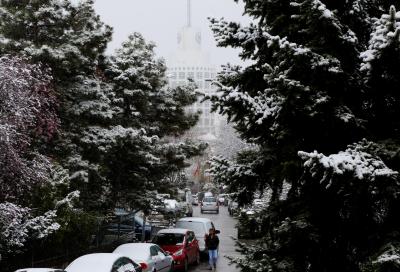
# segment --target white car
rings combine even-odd
[[[199,200],[197,196],[195,195],[193,195],[192,198],[192,205],[198,206],[199,204]]]
[[[178,201],[174,199],[164,199],[163,202],[165,207],[165,211],[168,212],[173,212],[173,213],[177,212],[180,208]]]
[[[121,255],[127,256],[133,260],[141,266],[143,272],[169,272],[174,270],[174,266],[173,257],[168,254],[159,247],[158,245],[150,243],[127,243],[129,244],[124,244],[116,248],[113,253],[123,254]]]
[[[187,217],[179,219],[176,223],[176,228],[187,229],[189,229],[193,231],[199,242],[199,248],[201,253],[205,253],[207,252],[204,239],[207,234],[208,234],[210,229],[215,227],[213,223],[210,219],[206,218],[194,217]],[[216,232],[219,233],[219,231]]]
[[[94,254],[90,254],[82,256],[73,261],[65,270],[67,272],[141,272],[141,267],[136,263],[129,258],[125,256],[120,254],[106,253],[98,253]]]
[[[226,196],[228,195],[225,194],[220,194],[218,197],[218,201],[220,205],[225,205],[226,200]]]
[[[22,268],[24,269],[19,269],[16,271],[14,272],[65,272],[65,271],[61,269],[49,268]]]

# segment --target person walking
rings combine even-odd
[[[216,269],[216,264],[218,256],[219,239],[218,236],[217,236],[214,228],[212,228],[209,230],[209,234],[205,236],[205,243],[207,250],[208,248],[209,260],[209,266],[210,264],[209,270]]]

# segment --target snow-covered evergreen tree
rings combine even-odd
[[[255,23],[245,27],[236,23],[212,19],[212,26],[218,45],[241,48],[240,56],[251,64],[244,68],[227,65],[218,78],[221,85],[218,94],[210,97],[215,109],[229,118],[244,139],[259,146],[258,156],[264,163],[262,168],[250,163],[235,164],[224,161],[214,161],[215,175],[227,173],[234,178],[232,189],[238,189],[237,184],[243,184],[242,191],[254,191],[268,186],[274,191],[269,208],[265,214],[265,237],[258,247],[243,248],[246,257],[238,262],[243,271],[394,271],[399,268],[400,237],[397,230],[400,226],[394,215],[399,213],[400,168],[399,77],[399,49],[400,13],[395,11],[399,4],[394,1],[267,0],[263,1],[245,0],[245,13],[255,19]],[[284,183],[289,183],[291,188],[287,197],[283,199],[278,197]],[[251,173],[256,176],[250,184],[246,173]]]
[[[96,166],[92,165],[83,159],[76,141],[82,130],[91,119],[76,120],[69,110],[81,106],[80,111],[88,114],[92,109],[86,107],[91,104],[87,99],[89,94],[97,91],[97,85],[100,84],[95,75],[101,62],[107,44],[111,37],[111,28],[103,23],[95,12],[92,1],[80,1],[76,3],[66,0],[17,1],[13,0],[8,0],[0,2],[0,54],[6,54],[21,55],[51,68],[54,81],[60,103],[59,112],[62,126],[58,135],[56,143],[43,148],[53,157],[58,159],[62,164],[70,170],[71,178],[88,173],[82,172],[80,166],[87,165],[96,173]],[[105,103],[99,97],[99,107],[104,107]],[[107,114],[106,110],[102,115]]]
[[[140,34],[136,33],[130,36],[109,60],[105,61],[105,82],[98,85],[93,81],[85,94],[87,101],[82,100],[85,106],[91,108],[91,111],[80,112],[84,107],[78,105],[74,108],[69,106],[72,115],[77,114],[75,118],[80,119],[88,118],[88,127],[83,130],[78,145],[83,151],[83,159],[87,160],[89,165],[102,170],[95,171],[97,176],[95,180],[104,186],[108,201],[114,203],[136,209],[148,209],[150,204],[150,198],[147,194],[163,187],[166,176],[173,172],[180,171],[184,168],[186,159],[200,152],[203,147],[188,142],[168,143],[168,136],[174,136],[179,135],[195,124],[198,116],[186,115],[184,108],[197,100],[193,86],[170,89],[166,88],[165,72],[166,68],[164,62],[155,58],[154,45],[146,42]],[[99,190],[101,186],[94,186],[94,190]]]
[[[153,133],[161,137],[168,135],[180,135],[195,124],[198,116],[185,113],[184,107],[195,102],[196,98],[193,91],[194,87],[188,88],[184,88],[170,89],[166,87],[167,83],[165,75],[166,66],[163,60],[155,58],[154,47],[154,43],[147,43],[140,33],[134,33],[128,37],[127,41],[123,43],[121,48],[116,51],[115,55],[110,58],[110,67],[106,71],[107,74],[115,84],[116,99],[120,101],[120,107],[124,112],[120,117],[126,125],[144,128],[148,132]]]
[[[92,0],[80,1],[76,4],[68,0],[41,0],[37,1],[23,0],[3,0],[0,5],[0,53],[14,52],[44,63],[52,68],[57,80],[62,79],[66,80],[78,74],[92,73],[96,68],[99,55],[103,53],[111,37],[111,28],[103,23],[95,12]]]
[[[169,174],[181,171],[186,165],[186,159],[199,153],[204,147],[190,142],[171,142],[169,137],[179,135],[195,124],[198,116],[185,114],[184,108],[197,100],[193,86],[167,89],[164,62],[155,58],[154,45],[145,41],[139,34],[133,34],[112,57],[105,57],[104,53],[107,43],[111,38],[111,28],[104,24],[94,10],[92,0],[76,3],[66,0],[55,0],[25,1],[7,0],[0,2],[0,54],[19,55],[50,68],[59,103],[58,113],[61,125],[54,142],[43,144],[43,140],[34,137],[39,149],[52,158],[51,175],[47,178],[55,184],[58,178],[68,181],[68,191],[79,209],[69,212],[70,195],[56,203],[62,210],[57,213],[61,231],[56,233],[50,245],[59,254],[67,246],[74,250],[85,249],[95,230],[96,216],[102,217],[117,206],[135,209],[149,209],[149,201],[144,201],[151,191],[169,186],[166,181]],[[54,201],[52,186],[44,186],[35,191],[34,198],[42,208],[51,206]],[[17,215],[23,218],[26,212],[23,207]],[[38,201],[39,194],[45,203]]]

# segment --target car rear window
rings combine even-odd
[[[208,197],[204,198],[203,202],[216,202],[216,198],[212,197]]]
[[[184,235],[182,234],[164,233],[159,233],[154,237],[153,242],[161,246],[168,245],[179,245],[183,244],[184,239]]]

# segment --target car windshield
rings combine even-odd
[[[204,225],[202,223],[198,222],[180,221],[179,220],[176,224],[177,229],[178,228],[189,229],[195,232],[196,236],[199,237],[203,237],[205,233]]]
[[[156,236],[155,235],[153,242],[161,246],[170,245],[181,245],[183,244],[184,236],[183,234],[165,233],[161,233]]]
[[[213,197],[208,197],[204,198],[203,202],[216,202],[216,199]]]

